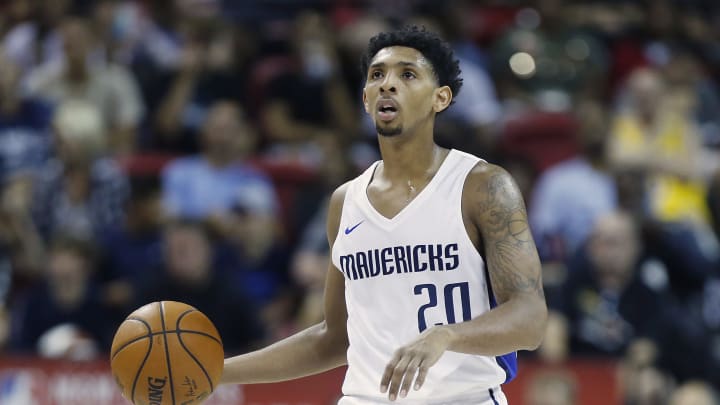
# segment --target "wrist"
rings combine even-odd
[[[443,346],[447,351],[455,343],[457,339],[457,335],[451,325],[439,325],[428,330],[433,334],[433,338]]]

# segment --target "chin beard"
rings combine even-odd
[[[389,137],[395,136],[401,134],[403,129],[401,125],[394,127],[384,127],[384,128],[379,125],[376,124],[376,130],[379,135]]]

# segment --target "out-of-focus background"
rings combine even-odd
[[[379,158],[373,126],[362,110],[359,56],[374,33],[412,23],[437,31],[454,46],[465,83],[452,108],[438,117],[436,136],[439,144],[474,153],[511,171],[523,191],[543,266],[545,288],[551,315],[546,340],[536,353],[520,353],[521,379],[506,386],[513,404],[535,405],[604,404],[717,405],[720,374],[720,3],[713,0],[576,1],[282,0],[262,1],[182,0],[0,0],[0,403],[11,405],[105,403],[118,400],[105,363],[113,333],[125,315],[144,303],[164,299],[183,301],[205,312],[221,331],[228,355],[246,352],[320,321],[328,250],[325,234],[326,198],[332,190]],[[285,403],[321,404],[317,389],[332,400],[339,393],[340,372],[312,384],[217,394],[216,403],[269,403],[293,389]]]

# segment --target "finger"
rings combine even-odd
[[[393,373],[391,378],[388,390],[388,396],[391,401],[394,401],[397,397],[402,381],[411,358],[408,356],[403,356],[396,366]]]
[[[409,362],[404,374],[404,377],[400,389],[399,396],[402,398],[406,397],[417,372],[418,368],[422,361],[416,357]]]
[[[383,375],[381,379],[380,389],[382,393],[386,392],[388,388],[390,380],[391,379],[396,367],[402,356],[398,350],[395,354],[391,360],[385,368]]]
[[[420,364],[417,376],[415,380],[414,389],[416,391],[420,389],[424,383],[427,375],[428,369],[428,367],[424,364]]]

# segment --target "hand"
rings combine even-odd
[[[419,390],[424,382],[429,368],[434,365],[449,346],[451,338],[451,333],[446,327],[434,327],[425,331],[414,341],[398,349],[392,359],[388,364],[382,377],[380,389],[382,393],[388,392],[389,400],[394,401],[397,397],[399,392],[400,397],[406,397],[411,384],[415,378],[414,390]]]

